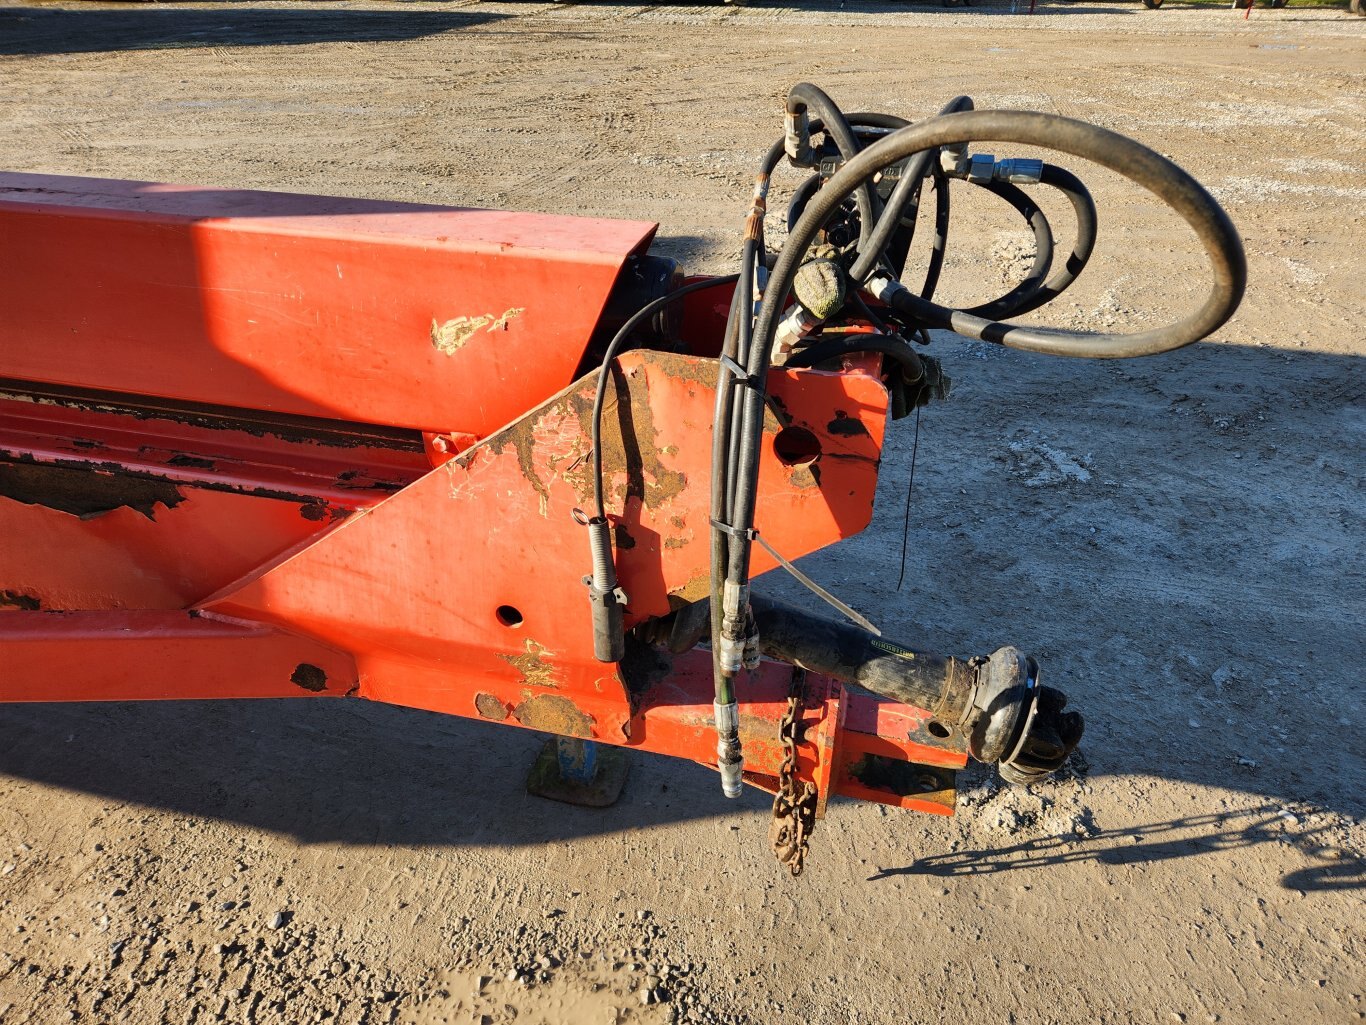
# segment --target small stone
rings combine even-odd
[[[282,929],[286,925],[289,920],[290,916],[288,912],[278,911],[271,919],[269,923],[269,928],[276,930]]]
[[[11,863],[6,863],[0,870],[0,875],[8,875],[14,872],[16,868],[15,864]]]
[[[515,968],[508,971],[505,977],[508,982],[516,982],[520,976],[520,972]]]
[[[331,976],[338,977],[345,973],[345,965],[339,961],[334,961],[329,966],[328,971]],[[487,978],[481,976],[481,980]],[[479,987],[482,988],[482,981]]]
[[[643,922],[649,918],[651,914],[650,910],[641,909],[636,912],[636,917],[638,921]]]
[[[637,998],[640,1004],[645,1005],[652,1005],[655,1001],[655,995],[653,990],[647,987],[641,987],[637,992]]]

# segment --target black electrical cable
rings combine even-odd
[[[601,432],[602,413],[610,367],[621,347],[633,331],[662,308],[692,293],[737,282],[739,275],[733,274],[692,282],[648,303],[627,320],[609,343],[600,368],[591,425],[592,460],[596,516],[606,517],[603,480]]]
[[[917,405],[913,445],[906,499],[903,517],[903,534],[900,557],[900,567],[896,589],[899,593],[904,581],[907,557],[911,507],[921,425],[921,409]]]

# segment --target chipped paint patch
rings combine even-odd
[[[290,677],[291,682],[308,692],[319,693],[327,689],[326,685],[327,677],[325,671],[318,666],[306,663],[300,663]]]
[[[492,694],[481,692],[475,698],[476,709],[481,717],[495,721],[505,721],[508,716],[508,710],[501,700]]]
[[[524,652],[516,655],[498,654],[499,658],[509,663],[521,673],[521,681],[524,685],[557,688],[560,682],[555,665],[548,660],[556,654],[550,651],[532,639],[526,638]]]
[[[589,739],[593,737],[593,718],[582,711],[568,698],[557,695],[542,695],[526,699],[514,708],[512,713],[519,723],[528,728],[558,735]]]
[[[487,333],[507,330],[511,321],[525,312],[525,308],[509,308],[501,316],[492,313],[475,316],[462,316],[440,323],[433,319],[430,333],[433,346],[447,356],[455,355],[477,331],[483,330]]]

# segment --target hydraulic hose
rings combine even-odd
[[[1055,165],[1045,163],[1040,182],[1061,191],[1071,204],[1077,221],[1077,237],[1072,252],[1062,267],[1013,311],[1011,315],[1018,315],[1038,309],[1058,296],[1075,281],[1089,261],[1098,237],[1098,218],[1095,203],[1086,187],[1075,175]],[[921,291],[922,298],[929,299],[933,297]]]
[[[936,151],[927,149],[914,155],[906,164],[871,235],[865,240],[861,237],[859,255],[849,270],[849,276],[855,282],[862,283],[876,269],[884,251],[898,228],[907,209],[918,197],[925,177],[937,155]],[[969,96],[961,95],[952,100],[941,110],[940,116],[973,109],[973,102]]]
[[[1077,357],[1122,358],[1154,354],[1187,345],[1217,329],[1233,314],[1246,286],[1246,259],[1239,235],[1225,212],[1201,185],[1171,161],[1136,142],[1102,128],[1055,115],[1017,111],[971,111],[929,119],[889,135],[848,162],[812,200],[775,265],[771,292],[776,295],[793,274],[806,246],[826,215],[862,182],[883,167],[925,149],[977,141],[998,141],[1042,146],[1090,160],[1119,173],[1162,199],[1193,228],[1210,261],[1215,284],[1201,307],[1173,324],[1132,334],[1095,333],[1028,327],[998,322],[932,303],[903,289],[890,290],[884,301],[927,326],[952,330],[967,337],[1004,344],[1022,350]],[[762,308],[755,327],[756,353],[776,325],[777,309]]]
[[[605,663],[620,662],[625,655],[624,610],[627,599],[618,584],[611,546],[611,528],[606,516],[602,459],[601,424],[607,384],[612,362],[633,331],[659,310],[691,293],[733,282],[739,277],[732,275],[697,281],[673,291],[649,303],[626,321],[608,345],[599,373],[591,424],[594,515],[589,518],[576,509],[575,516],[587,529],[592,571],[587,581],[592,613],[594,657]]]
[[[625,322],[608,345],[600,369],[592,415],[591,433],[595,510],[596,518],[606,517],[602,463],[601,422],[610,368],[621,348],[634,330],[661,309],[695,292],[736,282],[739,278],[738,273],[710,278],[685,285],[647,304]]]
[[[797,369],[813,367],[829,360],[856,353],[875,352],[886,356],[902,366],[907,381],[918,381],[924,374],[924,365],[918,353],[904,340],[886,335],[857,334],[850,336],[824,338],[799,350],[790,357],[784,365],[785,369]]]
[[[812,84],[803,82],[793,86],[788,95],[786,105],[787,113],[791,116],[805,115],[809,109],[815,112],[825,133],[834,144],[846,162],[852,159],[860,150],[852,128],[833,100],[822,90]],[[879,215],[880,205],[872,181],[860,183],[855,197],[860,219],[860,250],[868,247],[873,226]]]
[[[933,175],[936,201],[934,237],[923,284],[920,293],[924,299],[931,299],[938,286],[945,258],[951,209],[950,194],[947,177],[941,170],[936,168]]]
[[[902,286],[889,282],[880,298],[917,322],[1021,349],[1062,355],[1112,358],[1153,354],[1186,345],[1220,327],[1234,311],[1246,285],[1246,261],[1240,238],[1226,213],[1188,173],[1147,147],[1108,130],[1055,115],[1016,111],[965,111],[935,117],[893,132],[847,162],[809,202],[775,263],[754,328],[753,346],[746,369],[752,382],[743,396],[741,460],[726,489],[734,496],[729,526],[740,538],[752,531],[764,397],[762,385],[768,368],[777,321],[795,275],[817,231],[833,210],[886,166],[923,151],[978,141],[996,141],[1042,146],[1092,161],[1119,173],[1158,196],[1191,226],[1205,249],[1213,269],[1214,287],[1201,307],[1172,325],[1128,335],[1029,328],[976,317],[915,296]],[[743,542],[731,546],[726,584],[747,595],[750,545]]]
[[[1053,260],[1054,239],[1050,224],[1040,207],[1020,189],[1007,182],[988,182],[979,186],[1005,200],[1023,217],[1032,229],[1035,245],[1035,255],[1032,267],[1026,278],[1000,298],[964,311],[977,317],[991,318],[1009,316],[1017,312],[1042,286]]]
[[[899,334],[937,328],[1019,349],[1066,356],[1115,358],[1155,354],[1189,344],[1219,328],[1233,314],[1246,286],[1246,258],[1236,230],[1222,208],[1191,176],[1153,150],[1107,130],[1059,116],[1019,111],[975,111],[968,97],[956,97],[939,115],[915,124],[886,114],[843,114],[824,91],[802,82],[786,97],[787,134],[765,154],[758,181],[719,368],[712,447],[711,548],[711,635],[715,674],[718,763],[727,796],[739,794],[742,767],[733,677],[768,644],[763,634],[783,627],[757,622],[748,587],[767,378],[781,321],[785,366],[802,369],[853,352],[878,352],[900,365],[903,380],[924,379],[926,363]],[[1038,161],[1003,161],[966,151],[967,144],[990,141],[1038,146],[1085,159],[1117,172],[1155,195],[1192,227],[1211,264],[1214,285],[1199,307],[1170,324],[1130,334],[1084,332],[1024,326],[1003,319],[1038,309],[1073,283],[1091,258],[1097,236],[1096,205],[1082,183],[1066,170]],[[951,209],[949,180],[961,176],[1005,199],[1030,223],[1037,252],[1027,278],[998,299],[964,310],[933,302],[944,263]],[[788,210],[788,238],[777,256],[767,253],[762,231],[768,178],[785,154],[799,167],[815,167],[821,158],[809,143],[821,131],[842,157],[833,175],[815,174],[799,187]],[[853,201],[859,219],[858,244],[847,269],[812,266],[817,278],[834,273],[833,289],[815,291],[792,306],[795,281],[815,239]],[[1061,191],[1073,207],[1077,234],[1068,259],[1055,271],[1053,231],[1041,207],[1013,183],[1033,181]],[[922,287],[918,296],[899,281],[919,217],[926,178],[935,188],[934,237]],[[1000,761],[1023,779],[1065,754],[1080,735],[1080,721],[1067,720],[1057,703],[1058,735],[1021,761],[1024,740],[1011,740],[1013,755]],[[1049,688],[1035,689],[1030,661],[1014,652],[992,671],[1009,687],[1030,689],[1029,708],[1042,710]],[[802,342],[840,308],[846,301],[853,316],[876,326],[879,335],[830,333]],[[875,180],[895,164],[901,171],[884,207]],[[770,270],[755,310],[755,277],[760,266]],[[874,312],[859,294],[859,288],[882,303]],[[953,166],[943,166],[941,150],[953,153]]]

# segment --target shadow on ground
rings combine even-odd
[[[869,882],[910,874],[945,878],[1042,869],[1077,862],[1093,861],[1110,866],[1143,865],[1285,841],[1283,809],[1268,803],[1252,809],[1191,816],[1119,830],[1100,830],[1089,836],[1045,837],[1010,846],[926,856],[903,868],[880,869]],[[1366,888],[1366,862],[1351,853],[1319,840],[1327,827],[1315,827],[1297,833],[1292,842],[1315,862],[1282,878],[1283,887],[1304,891]]]
[[[238,9],[226,4],[220,8],[171,8],[158,5],[139,5],[116,9],[102,7],[93,9],[20,7],[0,7],[0,55],[43,55],[161,49],[297,45],[334,42],[390,42],[411,40],[504,20],[505,15],[475,12],[327,10],[317,8],[277,9]]]
[[[1040,360],[1005,350],[945,345],[959,392],[927,419],[916,488],[917,543],[905,592],[860,570],[845,594],[864,588],[883,619],[913,645],[963,654],[1012,639],[1040,656],[1049,674],[1087,715],[1091,777],[1145,775],[1194,786],[1240,790],[1272,802],[1315,801],[1334,811],[1360,816],[1362,766],[1353,718],[1359,711],[1366,585],[1359,564],[1362,538],[1360,436],[1366,381],[1359,358],[1223,344],[1195,346],[1159,359],[1107,362]],[[34,782],[187,814],[231,820],[313,842],[428,844],[533,844],[737,813],[764,814],[763,794],[727,803],[710,771],[682,761],[639,755],[623,801],[609,811],[584,811],[526,797],[522,786],[540,739],[525,731],[364,702],[300,701],[0,706],[0,770],[20,789]],[[1072,847],[1049,841],[927,860],[910,869],[944,874],[1024,868],[1075,858],[1158,860],[1267,839],[1254,817],[1190,840],[1164,837],[1182,823],[1155,823],[1134,847],[1098,838]],[[894,566],[889,529],[873,530],[803,562],[824,582],[839,584],[850,564]],[[1346,862],[1308,870],[1298,888],[1359,885],[1359,871]],[[973,531],[961,526],[965,507],[978,518]]]

